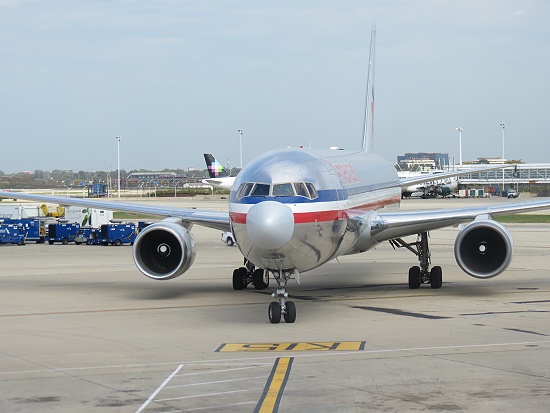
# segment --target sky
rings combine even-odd
[[[240,128],[242,132],[243,165],[265,151],[289,146],[359,148],[361,144],[371,25],[376,24],[375,95],[375,151],[390,161],[407,152],[442,152],[459,161],[459,136],[456,128],[461,126],[463,160],[502,155],[503,130],[500,124],[504,123],[505,158],[531,162],[550,162],[548,113],[550,90],[550,2],[543,0],[333,0],[254,1],[250,0],[0,0],[0,113],[1,171],[10,172],[62,169],[94,171],[117,169],[117,135],[120,139],[121,169],[205,168],[203,153],[213,153],[223,165],[240,166]]]

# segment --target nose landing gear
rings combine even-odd
[[[236,290],[244,290],[249,284],[253,284],[256,290],[262,290],[268,288],[270,275],[275,279],[278,285],[277,290],[271,295],[278,301],[270,302],[268,310],[268,315],[269,321],[273,324],[278,324],[283,317],[286,323],[294,323],[296,319],[296,307],[293,301],[287,301],[288,295],[286,288],[287,282],[294,274],[299,282],[299,272],[295,269],[272,271],[265,269],[257,268],[249,261],[245,259],[244,266],[234,270],[233,275],[233,288]]]
[[[286,323],[294,323],[296,319],[296,307],[293,301],[286,301],[288,294],[285,287],[287,282],[294,273],[289,270],[279,270],[279,273],[273,272],[273,277],[276,281],[278,285],[277,291],[272,294],[272,297],[277,298],[278,302],[271,302],[268,309],[268,315],[269,321],[273,324],[279,323],[281,319],[282,314]]]

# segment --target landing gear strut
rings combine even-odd
[[[295,272],[288,270],[279,270],[279,273],[273,272],[273,277],[276,281],[278,285],[277,291],[272,294],[272,297],[277,298],[278,302],[271,302],[268,309],[268,317],[270,322],[274,324],[280,323],[282,314],[286,323],[294,323],[296,319],[296,307],[293,301],[286,301],[288,294],[285,287],[287,282]]]
[[[269,285],[269,275],[268,271],[261,269],[257,268],[249,261],[246,258],[244,261],[244,266],[239,268],[235,269],[233,273],[233,286],[234,290],[241,290],[246,288],[249,284],[253,284],[256,290],[261,290],[266,289]]]
[[[442,270],[440,266],[433,266],[430,272],[431,256],[428,243],[428,232],[423,232],[418,235],[417,241],[413,243],[408,243],[400,238],[390,240],[390,244],[395,248],[399,248],[404,247],[415,254],[418,258],[420,266],[414,266],[409,269],[408,281],[410,290],[419,288],[421,284],[430,284],[432,289],[439,289],[442,285]]]

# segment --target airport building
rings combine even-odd
[[[405,153],[405,155],[399,156],[397,158],[397,163],[400,165],[407,165],[408,170],[414,170],[418,168],[424,169],[427,168],[437,168],[449,165],[449,155],[445,153],[427,153],[422,152],[418,153]]]
[[[462,175],[459,179],[460,184],[464,186],[485,186],[500,187],[504,184],[504,188],[514,187],[520,191],[546,193],[550,190],[550,163],[535,163],[533,164],[523,164],[511,165],[504,169],[499,169],[466,175]],[[463,165],[461,169],[468,169],[479,168],[480,164],[471,164],[467,165]]]
[[[180,185],[187,182],[187,176],[178,175],[176,172],[168,171],[161,171],[159,172],[135,172],[128,175],[125,180],[120,179],[122,186],[126,189],[144,188],[167,187],[173,187],[176,185]]]
[[[526,163],[524,164],[511,164],[503,169],[499,169],[478,173],[474,173],[460,176],[459,180],[460,186],[467,188],[470,187],[482,188],[486,187],[501,188],[504,183],[504,188],[508,188],[512,187],[524,192],[536,192],[550,197],[550,163],[536,163],[530,164]],[[429,153],[422,152],[418,153],[406,153],[405,155],[396,157],[399,165],[405,165],[412,170],[419,167],[428,168],[432,168],[441,167],[441,169],[453,168],[448,166],[449,155],[440,153]],[[456,165],[454,167],[466,170],[479,168],[484,164],[501,164],[507,161],[501,158],[482,157],[473,162],[469,162],[460,166]]]

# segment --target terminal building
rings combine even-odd
[[[459,178],[459,186],[465,189],[470,188],[484,188],[488,187],[497,188],[498,193],[504,183],[504,188],[514,188],[521,192],[529,192],[538,193],[544,196],[550,196],[550,163],[521,163],[519,164],[509,164],[503,169],[499,169],[483,172],[461,175]],[[405,155],[396,157],[399,165],[407,165],[409,169],[414,170],[416,165],[430,168],[451,169],[461,169],[465,170],[481,168],[479,167],[484,164],[502,164],[508,162],[501,158],[478,158],[478,160],[461,165],[449,166],[448,160],[449,158],[448,154],[434,153],[406,153]]]
[[[422,152],[418,153],[407,153],[404,155],[397,157],[397,163],[400,165],[407,165],[408,170],[414,170],[418,168],[442,168],[450,164],[449,161],[449,155],[445,153],[427,153]]]

